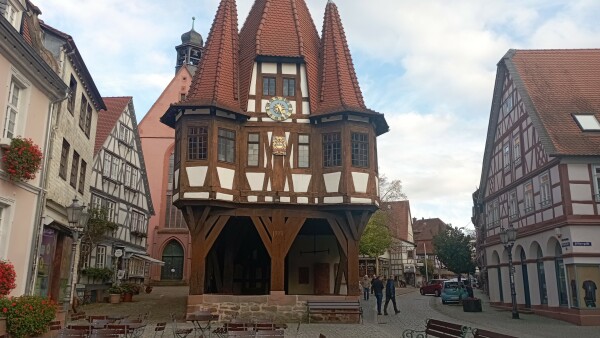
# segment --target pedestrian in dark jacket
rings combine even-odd
[[[393,307],[396,315],[400,312],[397,307],[395,296],[395,283],[393,277],[394,276],[388,276],[388,279],[387,279],[385,288],[386,292],[386,298],[384,308],[384,315],[388,315],[387,311],[387,307],[389,303],[390,299],[392,301]]]
[[[375,295],[377,302],[377,309],[378,315],[381,315],[381,309],[383,294],[384,285],[381,279],[381,277],[377,276],[372,285],[372,289]]]

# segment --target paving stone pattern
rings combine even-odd
[[[355,324],[287,323],[286,337],[315,338],[323,333],[327,338],[366,337],[401,337],[404,329],[424,329],[426,318],[432,318],[461,324],[476,328],[480,328],[525,338],[548,338],[557,337],[600,338],[600,327],[583,327],[531,314],[520,314],[521,320],[512,320],[510,311],[500,310],[490,307],[486,296],[476,290],[476,296],[482,299],[482,313],[467,313],[462,311],[462,307],[458,305],[442,305],[440,298],[420,295],[417,288],[397,288],[397,301],[401,314],[393,315],[392,305],[389,304],[389,316],[376,316],[376,302],[373,296],[367,301],[362,301],[364,313],[364,324]],[[133,303],[107,304],[92,304],[81,307],[88,314],[107,314],[136,316],[150,310],[149,322],[143,337],[153,337],[153,330],[155,323],[165,321],[169,323],[164,337],[171,337],[170,313],[174,313],[182,319],[186,309],[187,287],[154,287],[153,293],[136,295]]]

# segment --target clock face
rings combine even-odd
[[[265,109],[270,118],[276,121],[283,121],[287,119],[291,116],[293,110],[291,104],[286,98],[282,97],[272,97],[266,104]]]

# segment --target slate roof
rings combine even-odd
[[[105,141],[110,134],[126,107],[132,99],[131,95],[124,97],[102,97],[107,109],[105,112],[98,115],[96,134],[94,149],[94,155],[96,155],[102,147]]]
[[[571,50],[512,50],[507,53],[506,61],[507,67],[521,90],[520,95],[524,97],[527,108],[547,152],[552,155],[571,155],[575,156],[592,155],[600,155],[600,132],[583,131],[576,122],[572,115],[576,113],[593,113],[600,122],[600,49],[573,49]]]

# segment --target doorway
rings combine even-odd
[[[527,308],[531,308],[531,301],[529,284],[528,275],[528,270],[526,261],[526,257],[525,253],[523,249],[521,249],[520,254],[522,273],[524,290],[525,302],[525,307]]]
[[[163,251],[162,260],[164,264],[161,269],[161,280],[182,280],[183,278],[184,256],[184,252],[183,248],[179,242],[175,240],[170,240],[172,241],[168,242]]]

